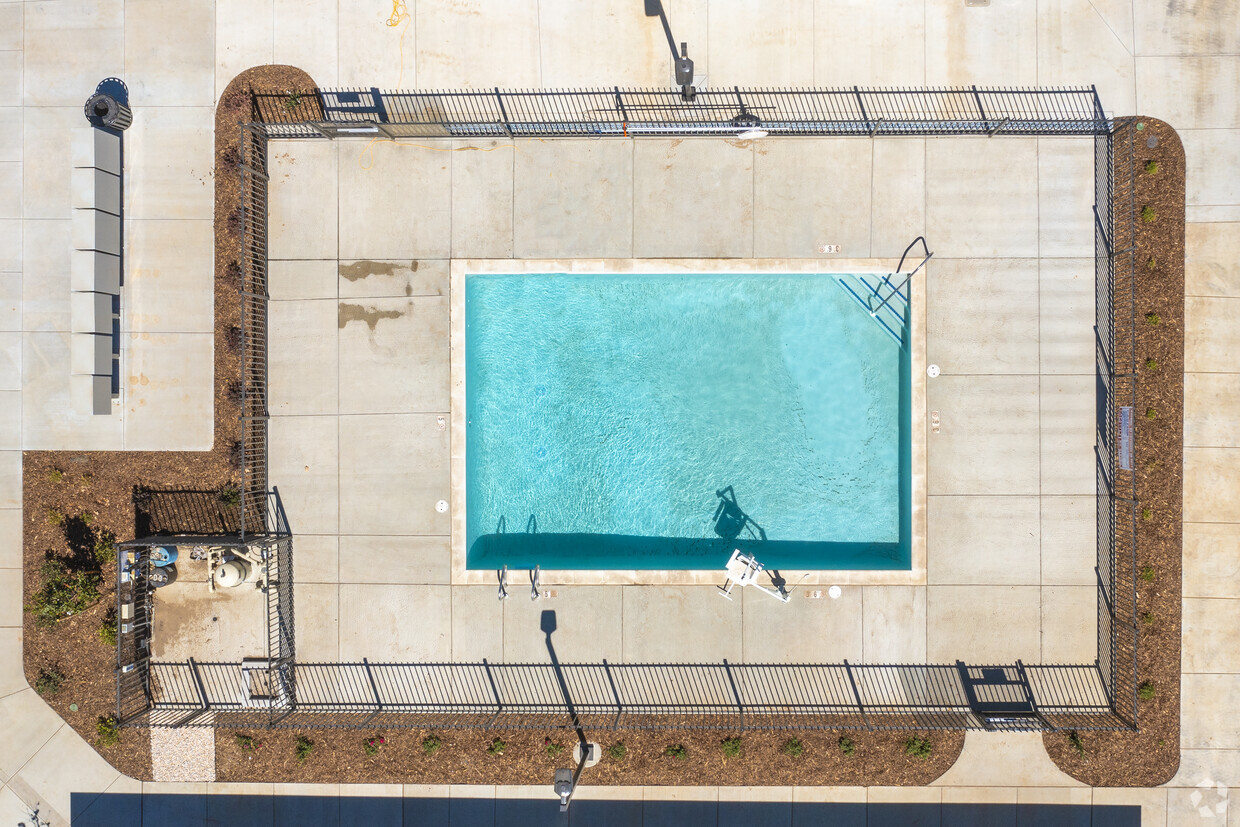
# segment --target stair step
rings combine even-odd
[[[908,304],[907,285],[903,290],[897,291],[898,280],[894,277],[881,274],[835,274],[836,281],[894,341],[902,345],[907,328]],[[891,296],[884,304],[882,299]]]

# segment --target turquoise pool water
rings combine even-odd
[[[909,569],[909,367],[907,353],[828,275],[535,275],[467,275],[465,290],[467,426],[466,453],[467,564],[468,568],[621,569],[721,569],[733,547],[749,549],[770,569]]]

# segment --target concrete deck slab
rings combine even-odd
[[[816,252],[821,244],[840,246],[840,256],[870,256],[871,216],[872,146],[870,142],[838,138],[771,141],[756,144],[753,153],[753,234],[754,256],[761,258],[799,258],[835,255]],[[799,181],[800,185],[791,187],[788,181]]]
[[[213,123],[214,113],[211,107],[153,106],[135,110],[133,125],[125,132],[124,147],[125,169],[124,190],[126,219],[212,219],[214,208],[213,167],[214,161]]]
[[[23,373],[25,385],[22,395],[23,415],[23,448],[29,450],[121,450],[123,446],[123,422],[120,416],[94,416],[75,407],[70,397],[70,371],[71,365],[70,334],[57,332],[23,333]],[[46,411],[57,411],[55,417],[46,416]]]
[[[140,333],[212,333],[214,329],[214,234],[211,220],[145,220],[126,221],[127,255],[124,291],[122,330]]]
[[[327,583],[336,584],[340,582],[340,538],[334,535],[297,534],[295,541],[295,566],[294,575],[296,584],[309,583]]]
[[[328,141],[282,143],[269,153],[270,195],[268,225],[270,259],[336,259],[339,254],[337,238],[340,205],[338,201],[337,144]],[[365,210],[365,214],[372,215],[374,210]]]
[[[448,291],[449,269],[448,260],[434,259],[414,260],[392,261],[341,261],[338,265],[338,295],[343,299],[447,296]]]
[[[272,45],[275,63],[295,66],[307,72],[320,88],[337,87],[339,22],[340,4],[334,0],[273,0]]]
[[[490,141],[478,142],[454,142],[452,160],[451,251],[454,258],[509,258],[513,255],[514,154],[519,151],[514,141]]]
[[[1095,585],[1097,501],[1094,496],[1073,497],[1043,496],[1040,500],[1041,522],[1041,584],[1046,585]]]
[[[1092,802],[1095,807],[1130,806],[1140,806],[1141,824],[1157,825],[1166,823],[1168,790],[1156,788],[1111,788],[1099,787],[1092,790]]]
[[[302,662],[340,662],[341,620],[340,588],[334,583],[312,583],[298,581],[295,586],[295,634],[297,657]],[[295,554],[300,553],[300,541],[296,546]]]
[[[936,254],[945,258],[983,257],[1037,257],[1038,247],[1037,139],[961,137],[927,139],[926,164],[926,213],[927,237],[934,240]],[[977,10],[960,7],[962,13]]]
[[[392,10],[363,0],[343,0],[338,5],[338,83],[344,87],[376,87],[384,89],[411,89],[419,86],[416,71],[417,30],[413,14],[408,15],[396,26],[386,26],[385,22],[392,18]]]
[[[1041,582],[1040,547],[1040,504],[1037,497],[933,496],[928,498],[927,583],[933,585],[1037,585]]]
[[[339,141],[339,214],[340,238],[339,257],[343,259],[441,259],[450,256],[451,143],[434,140],[405,145],[377,141],[366,156],[358,158],[353,154],[366,146],[356,141]],[[374,204],[384,204],[386,209],[374,209]]]
[[[429,0],[416,5],[414,24],[417,38],[424,46],[418,49],[416,73],[419,86],[432,89],[462,87],[471,88],[534,88],[541,84],[539,31],[540,11],[536,0],[516,0],[498,5],[452,3],[445,0]]]
[[[446,586],[410,585],[347,584],[340,586],[340,658],[345,661],[360,661],[363,657],[382,662],[444,662],[451,658],[451,605],[450,588]]]
[[[272,301],[316,299],[336,299],[338,294],[338,263],[333,259],[317,260],[271,260],[268,264],[268,290]]]
[[[22,569],[22,513],[20,509],[12,508],[10,509],[0,509],[0,569]]]
[[[1201,55],[1185,56],[1170,55],[1166,56],[1143,56],[1136,59],[1138,111],[1157,117],[1181,129],[1210,128],[1240,128],[1240,98],[1236,95],[1240,87],[1240,55]],[[1167,78],[1177,78],[1181,83],[1169,84],[1165,82]],[[1192,85],[1191,90],[1184,90],[1185,83]]]
[[[1240,601],[1232,599],[1206,598],[1184,598],[1183,603],[1182,638],[1183,644],[1181,667],[1184,672],[1199,673],[1240,673],[1240,648],[1236,647],[1240,640]]]
[[[19,162],[5,162],[0,164],[0,219],[21,219],[22,199],[21,165]]]
[[[71,268],[72,232],[70,220],[10,222],[18,229],[13,239],[21,251],[22,273],[22,331],[69,331],[71,327]],[[11,254],[17,259],[17,253],[11,249]]]
[[[1094,251],[1095,221],[1093,212],[1094,174],[1094,141],[1068,138],[1038,139],[1038,160],[1039,254],[1044,259],[1050,257],[1073,257],[1092,260]]]
[[[64,160],[72,156],[71,149],[72,129],[84,125],[82,110],[84,98],[69,106],[47,107],[27,107],[23,114],[23,218],[28,219],[44,218],[67,219],[71,217],[71,172]],[[90,90],[84,90],[84,94],[89,95]]]
[[[671,62],[667,44],[658,20],[632,11],[632,6],[623,0],[609,0],[583,5],[571,0],[551,0],[539,3],[539,31],[542,87],[550,88],[614,86],[618,77],[635,86],[644,87],[667,85],[671,77]],[[691,54],[701,74],[705,70],[706,42],[703,38],[691,44]],[[583,43],[588,43],[590,58],[581,61],[579,51]],[[690,21],[677,17],[677,32]],[[675,14],[684,14],[688,8],[679,6]],[[689,31],[686,27],[680,37],[685,38]]]
[[[22,48],[24,28],[23,23],[23,10],[20,4],[15,3],[0,9],[0,26],[4,27],[4,34],[0,36],[0,50],[8,51],[13,50],[20,51]]]
[[[124,3],[120,0],[67,0],[55,3],[32,3],[25,8],[23,54],[25,88],[23,102],[26,106],[74,106],[80,108],[93,91],[95,81],[82,82],[84,78],[120,77],[124,72]]]
[[[1233,788],[1240,785],[1240,750],[1222,749],[1191,749],[1181,748],[1179,768],[1174,778],[1168,782],[1168,786],[1191,788],[1206,780],[1222,783],[1227,786]]]
[[[1184,445],[1198,447],[1240,447],[1240,374],[1206,373],[1189,373],[1184,376]]]
[[[1234,368],[1234,354],[1240,351],[1240,298],[1190,297],[1185,298],[1185,341],[1184,348],[1186,373],[1201,372],[1230,373]]]
[[[1183,519],[1187,523],[1234,522],[1240,510],[1240,488],[1226,483],[1230,471],[1240,459],[1240,448],[1194,448],[1186,447],[1184,453],[1183,487],[1184,495]]]
[[[18,106],[0,106],[0,161],[11,162],[22,162],[23,122],[23,109]]]
[[[1095,339],[1093,331],[1095,311],[1094,263],[1092,258],[1075,258],[1053,259],[1044,257],[1039,261],[1038,290],[1039,313],[1038,324],[1039,371],[1044,374],[1066,374],[1093,375],[1095,368]]]
[[[447,412],[449,405],[448,301],[446,296],[412,298],[374,299],[355,302],[340,301],[338,310],[341,413],[400,413]]]
[[[274,63],[274,20],[272,0],[215,0],[215,97],[217,101],[234,77],[252,66]]]
[[[0,450],[21,450],[21,425],[22,407],[20,391],[14,390],[0,391]]]
[[[206,562],[178,561],[178,582],[157,591],[155,599],[155,623],[152,638],[152,656],[158,659],[184,662],[191,658],[203,662],[234,662],[251,657],[266,657],[267,649],[266,615],[267,605],[265,596],[252,586],[241,585],[236,588],[209,590]]]
[[[1041,596],[1041,663],[1073,664],[1090,663],[1097,657],[1098,649],[1097,626],[1097,587],[1093,585],[1072,585],[1068,586],[1043,586]]]
[[[815,65],[815,0],[779,0],[758,6],[741,0],[722,0],[710,5],[707,20],[707,37],[711,45],[710,79],[713,86],[724,87],[743,85],[768,87],[811,86],[814,81]]]
[[[814,38],[813,85],[823,87],[849,86],[864,78],[868,84],[883,86],[921,85],[924,81],[926,65],[924,4],[915,0],[896,0],[878,5],[858,0],[840,2],[814,1]]]
[[[514,161],[514,186],[520,197],[514,197],[513,249],[517,258],[562,257],[626,258],[632,256],[634,237],[634,143],[561,140],[544,144],[522,143]]]
[[[1038,304],[1039,284],[1037,259],[935,259],[927,275],[927,360],[939,364],[943,374],[1029,374],[1037,372],[1039,355],[1038,319],[1028,309]]]
[[[449,499],[448,432],[439,430],[435,416],[427,414],[340,416],[340,531],[349,534],[449,534],[450,514],[436,512],[436,501]]]
[[[134,106],[167,105],[212,107],[214,103],[214,77],[215,43],[213,38],[202,36],[215,30],[215,3],[210,0],[126,0],[124,12],[125,75],[130,81],[130,98]]]
[[[720,662],[724,658],[738,661],[742,658],[741,605],[718,598],[714,587],[635,586],[625,588],[623,602],[623,662],[680,663]],[[693,629],[693,634],[682,634]]]
[[[1240,533],[1234,523],[1185,523],[1183,529],[1183,596],[1188,597],[1202,597],[1235,598],[1240,597]]]
[[[338,423],[335,417],[296,416],[292,417],[273,417],[270,424],[269,477],[271,484],[279,489],[292,531],[296,534],[337,534],[339,530],[339,480],[340,474],[338,432]]]
[[[0,390],[21,390],[21,334],[17,332],[0,333]]]
[[[1240,52],[1240,9],[1227,4],[1215,5],[1198,2],[1191,6],[1193,13],[1185,14],[1180,6],[1169,6],[1156,0],[1137,0],[1133,5],[1135,21],[1135,54],[1140,55],[1232,54]]]
[[[71,798],[76,791],[106,789],[120,774],[69,726],[61,726],[44,747],[22,767],[19,775],[9,781],[10,786],[17,786],[19,780],[40,793],[49,806],[67,818],[72,813]]]
[[[130,334],[127,361],[122,362],[125,410],[124,423],[125,445],[128,450],[209,450],[213,443],[213,362],[214,336],[209,333],[178,333],[148,334]]]
[[[926,587],[910,586],[868,586],[863,588],[863,662],[875,664],[888,663],[921,663],[926,661],[927,597]]]
[[[927,383],[928,407],[941,412],[941,432],[928,436],[928,494],[1039,494],[1038,378],[1028,376],[941,376]]]
[[[641,258],[676,258],[681,257],[736,258],[753,257],[755,192],[753,142],[708,139],[667,140],[652,139],[633,143],[633,256]],[[676,210],[690,215],[709,216],[709,220],[683,222],[672,219],[668,209],[676,204]]]
[[[456,662],[479,662],[484,658],[497,662],[504,661],[504,605],[497,598],[497,587],[485,586],[457,586],[451,589],[452,645],[452,660]],[[512,599],[520,599],[522,595],[518,592]]]
[[[1240,129],[1179,129],[1179,134],[1184,146],[1186,157],[1186,191],[1187,205],[1240,205]]]
[[[1188,223],[1186,227],[1186,260],[1185,289],[1186,295],[1197,296],[1240,297],[1240,268],[1235,267],[1235,262],[1240,259],[1240,223]]]
[[[1074,0],[1050,0],[1037,8],[1037,83],[1044,86],[1096,87],[1106,107],[1117,114],[1135,112],[1136,93],[1134,60],[1130,49],[1092,5],[1079,3]]]
[[[23,608],[21,579],[14,570],[8,570],[0,573],[0,595],[4,602],[0,606],[0,628],[20,628],[23,623]],[[7,454],[16,452],[4,452]]]
[[[845,659],[855,663],[864,662],[864,631],[863,588],[854,586],[842,588],[841,598],[830,599],[823,589],[795,588],[796,583],[789,583],[793,599],[785,605],[769,596],[746,588],[741,592],[743,663],[838,663]],[[821,597],[807,598],[815,590]]]
[[[1026,4],[999,4],[971,7],[947,0],[929,0],[924,8],[926,53],[925,81],[930,87],[987,84],[1002,86],[1032,86],[1037,84],[1037,30],[1036,7]]]
[[[873,181],[871,199],[871,255],[878,257],[899,257],[916,237],[926,235],[926,144],[923,138],[882,138],[873,140]],[[884,4],[883,9],[897,8],[900,4]],[[873,13],[874,6],[866,4],[867,13]]]
[[[1240,693],[1240,674],[1196,674],[1186,673],[1181,676],[1181,746],[1190,749],[1240,749],[1240,723],[1229,707],[1229,701]]]
[[[1096,462],[1093,450],[1096,440],[1095,420],[1097,407],[1094,396],[1096,380],[1093,376],[1047,376],[1041,378],[1040,411],[1041,494],[1084,495],[1096,493]]]
[[[338,304],[334,299],[273,301],[269,308],[269,325],[268,358],[270,410],[273,415],[336,414],[339,410],[340,386]]]
[[[958,659],[971,663],[1010,663],[1017,659],[1032,663],[1041,662],[1040,607],[1040,588],[1030,586],[928,586],[927,621],[928,660],[933,663],[952,662]]]
[[[529,583],[515,577],[510,584],[510,598],[503,603],[504,662],[514,663],[544,663],[550,660],[545,635],[541,630],[541,616],[550,610],[556,617],[556,631],[550,636],[557,658],[564,663],[597,662],[601,659],[617,662],[624,662],[622,625],[614,620],[622,616],[625,586],[605,586],[551,587],[556,596],[535,601],[529,600]],[[608,622],[600,623],[599,618],[607,618]]]
[[[20,509],[22,502],[22,475],[21,471],[22,455],[19,451],[5,451],[0,453],[0,509]]]
[[[0,699],[0,714],[6,722],[5,738],[0,743],[0,771],[6,780],[15,775],[50,739],[65,723],[32,689],[28,688]]]
[[[340,537],[339,583],[401,584],[448,584],[450,580],[450,541],[446,536],[345,536]]]
[[[0,272],[0,330],[9,331],[20,331],[22,327],[22,274],[18,272]],[[21,229],[19,224],[13,221],[19,234]]]

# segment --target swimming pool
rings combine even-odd
[[[749,550],[771,569],[910,569],[909,356],[828,274],[469,274],[465,280],[465,521],[467,568],[719,570],[734,546]]]

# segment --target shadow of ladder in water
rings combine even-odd
[[[900,278],[903,274],[834,274],[835,280],[871,317],[879,327],[899,345],[903,346],[907,330],[909,301],[909,286],[906,282],[901,289],[893,278]]]

